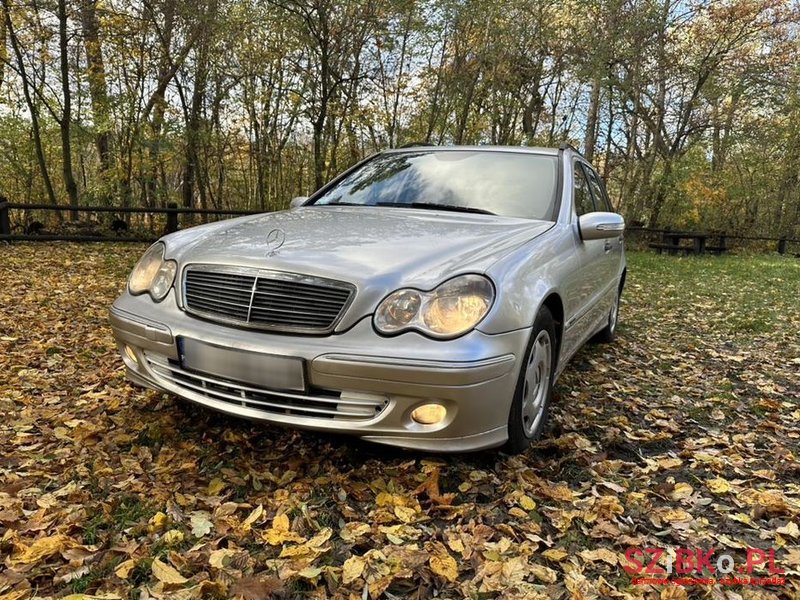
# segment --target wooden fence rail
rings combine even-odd
[[[174,203],[170,203],[165,207],[119,207],[97,206],[55,206],[48,204],[29,204],[11,203],[0,199],[0,241],[100,241],[133,242],[152,241],[152,237],[144,237],[89,235],[75,235],[55,233],[13,233],[11,229],[11,221],[9,216],[10,210],[37,210],[59,212],[112,213],[116,215],[135,214],[166,214],[166,223],[163,233],[171,233],[177,231],[180,225],[180,215],[242,216],[256,214],[261,211],[183,208]]]
[[[53,234],[47,233],[36,234],[20,233],[12,233],[9,212],[13,210],[35,210],[63,212],[112,213],[119,215],[130,214],[166,214],[166,223],[163,233],[171,233],[178,230],[180,225],[180,215],[241,216],[258,214],[262,211],[183,208],[172,202],[165,207],[120,207],[98,206],[55,206],[48,204],[29,204],[11,203],[0,199],[0,241],[94,241],[139,242],[153,241],[153,237],[146,237]],[[777,253],[787,254],[788,244],[800,244],[800,239],[793,239],[786,237],[780,237],[733,235],[724,234],[727,239],[731,240],[775,242]],[[625,232],[636,235],[641,235],[669,233],[673,230],[628,226]]]

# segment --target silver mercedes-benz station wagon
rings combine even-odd
[[[613,211],[603,184],[593,167],[568,145],[558,149],[511,147],[422,147],[384,151],[356,165],[308,198],[294,198],[289,210],[202,225],[167,235],[147,250],[130,275],[127,290],[112,305],[109,318],[130,380],[224,413],[290,426],[348,433],[376,442],[415,449],[452,452],[502,446],[521,452],[544,431],[554,382],[576,351],[592,336],[608,341],[614,337],[626,269],[623,244],[624,220]]]

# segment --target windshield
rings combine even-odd
[[[417,151],[379,155],[352,173],[310,203],[317,205],[348,205],[381,206],[463,211],[551,221],[555,220],[558,158],[554,156],[521,152],[476,151],[472,150]]]

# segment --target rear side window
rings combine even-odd
[[[592,169],[588,169],[584,167],[584,168],[588,175],[590,185],[594,199],[594,203],[598,211],[614,212],[604,188],[600,181],[599,176]]]
[[[581,164],[575,161],[573,171],[574,175],[574,203],[577,216],[581,216],[587,213],[593,212],[594,208],[588,182]]]

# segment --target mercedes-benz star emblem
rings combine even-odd
[[[282,230],[277,228],[271,230],[267,235],[266,240],[268,251],[267,255],[272,256],[276,254],[278,250],[282,247],[285,241],[285,232]]]

